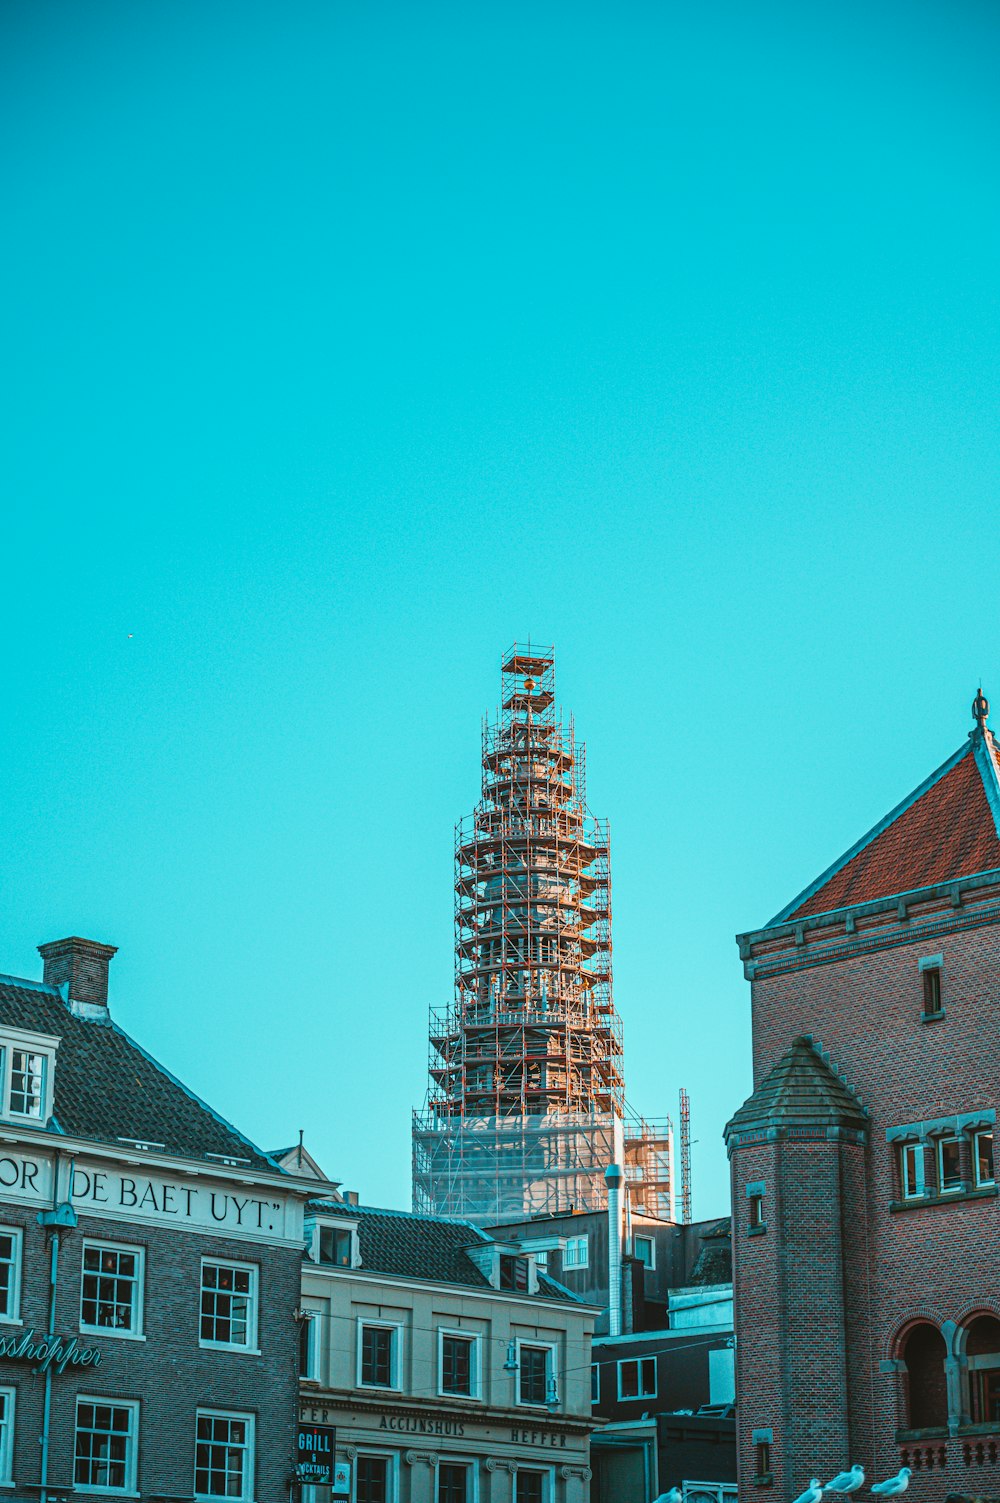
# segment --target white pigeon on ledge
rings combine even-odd
[[[675,1486],[668,1492],[659,1496],[654,1503],[683,1503],[681,1491]]]
[[[824,1490],[817,1478],[813,1478],[807,1488],[793,1503],[821,1503]]]
[[[825,1485],[824,1492],[838,1494],[851,1494],[862,1486],[865,1479],[864,1467],[855,1463],[850,1470],[841,1472]]]
[[[907,1490],[909,1479],[911,1475],[911,1468],[903,1467],[896,1476],[879,1483],[872,1485],[871,1493],[882,1496],[897,1496]]]

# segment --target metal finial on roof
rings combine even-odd
[[[983,694],[981,684],[972,705],[972,715],[977,724],[980,731],[985,731],[989,712],[989,702]]]

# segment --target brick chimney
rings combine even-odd
[[[68,983],[69,1001],[107,1010],[109,964],[118,948],[78,937],[71,937],[41,945],[37,948],[44,961],[43,983],[56,987]]]

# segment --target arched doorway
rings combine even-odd
[[[1000,1319],[990,1314],[981,1314],[970,1321],[966,1327],[963,1344],[968,1371],[970,1417],[973,1424],[983,1424],[1000,1421]]]
[[[939,1329],[928,1322],[920,1322],[911,1327],[903,1341],[902,1353],[907,1375],[907,1393],[908,1425],[911,1430],[918,1430],[945,1427],[948,1421],[948,1407],[945,1368],[946,1345]]]

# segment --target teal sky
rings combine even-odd
[[[651,1116],[674,1111],[679,1085],[692,1093],[697,1215],[727,1209],[723,1122],[750,1089],[748,997],[732,935],[764,921],[961,743],[979,674],[1000,703],[993,577],[998,541],[998,9],[968,0],[715,4],[360,5],[6,1],[0,20],[3,204],[2,670],[0,970],[40,976],[35,944],[73,933],[117,944],[112,1007],[122,1025],[265,1147],[305,1137],[329,1173],[373,1203],[409,1204],[409,1113],[425,1092],[427,1007],[451,996],[452,826],[477,800],[480,715],[497,701],[500,652],[516,637],[556,643],[559,691],[589,746],[589,802],[612,827],[616,983],[632,1102]]]

